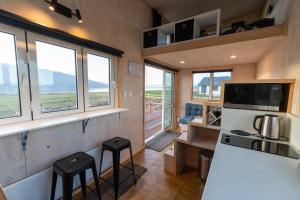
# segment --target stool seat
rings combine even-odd
[[[54,171],[61,175],[61,172],[70,174],[76,174],[84,168],[85,168],[89,166],[94,162],[94,158],[91,156],[87,154],[82,152],[77,152],[79,153],[76,153],[61,159],[57,161],[53,164]]]
[[[124,149],[129,147],[131,143],[130,142],[130,141],[124,138],[118,137],[114,137],[114,138],[107,140],[104,142],[103,141],[102,147],[105,149],[112,151],[120,151]]]

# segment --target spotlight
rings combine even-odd
[[[59,3],[58,4],[58,0],[45,0],[46,4],[47,2],[49,6],[47,7],[52,11],[54,11],[65,16],[69,18],[73,18],[71,17],[73,16],[77,17],[79,23],[81,23],[83,22],[79,9],[76,9],[74,14],[71,9]]]
[[[54,6],[50,5],[49,4],[49,8],[51,11],[55,11],[55,10]]]
[[[51,11],[55,11],[55,6],[57,2],[57,0],[51,0],[50,2],[46,2],[49,4],[49,8]]]
[[[76,15],[78,19],[78,22],[81,23],[83,22],[79,9],[76,9]]]

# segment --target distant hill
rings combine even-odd
[[[63,73],[44,69],[40,69],[39,73],[40,93],[44,94],[49,93],[56,93],[75,92],[76,86],[74,83],[76,80],[75,76],[73,75]],[[17,80],[9,80],[10,77],[13,77],[16,72],[14,67],[7,64],[0,64],[0,94],[16,94],[18,91],[17,85]],[[108,88],[108,84],[107,84],[90,80],[88,82],[90,89],[101,89]]]

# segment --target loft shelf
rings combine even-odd
[[[149,48],[159,46],[164,46],[170,44],[193,39],[200,38],[202,39],[210,37],[215,37],[219,36],[220,28],[220,22],[221,10],[217,9],[205,13],[188,18],[162,25],[161,26],[145,30],[144,33],[144,48]]]
[[[277,25],[264,28],[257,29],[246,31],[225,35],[217,36],[219,37],[200,38],[184,41],[177,43],[149,48],[143,48],[143,56],[148,57],[159,54],[171,53],[175,52],[188,50],[213,46],[216,46],[248,41],[261,39],[274,37],[286,35],[287,31],[287,24],[280,24],[282,25]]]

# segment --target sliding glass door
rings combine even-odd
[[[173,126],[173,97],[174,73],[163,69],[157,68],[155,66],[145,65],[145,85],[144,108],[144,122],[145,140],[151,138],[157,134]]]
[[[173,122],[173,106],[174,108],[173,101],[173,91],[174,75],[173,73],[164,71],[164,78],[163,103],[163,125],[164,129],[170,128],[172,126]]]

